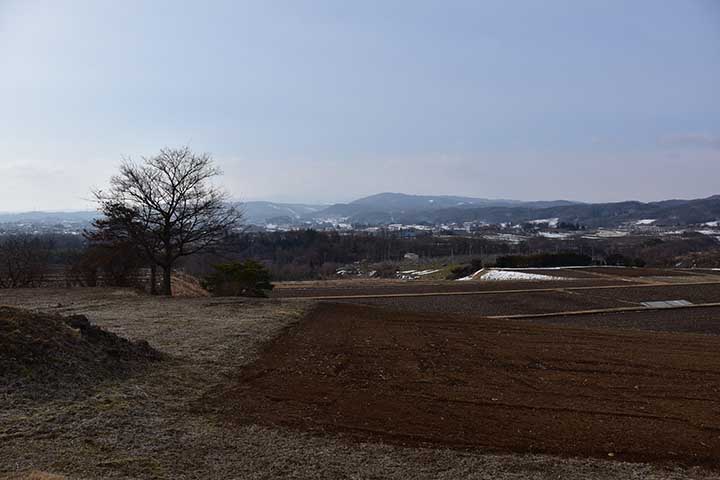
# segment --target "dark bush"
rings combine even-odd
[[[270,282],[270,274],[267,268],[262,264],[254,260],[246,260],[242,262],[237,262],[213,265],[215,272],[208,276],[203,283],[203,287],[216,296],[240,296],[263,297],[267,296],[268,291],[272,290],[273,286]]]
[[[140,286],[140,270],[143,266],[144,262],[137,249],[128,242],[116,242],[112,244],[91,244],[75,257],[67,270],[67,278],[70,283],[91,287],[102,285],[106,286],[123,287]]]
[[[632,259],[618,253],[614,253],[606,256],[605,261],[607,265],[616,266],[632,266]]]
[[[483,263],[481,259],[477,258],[476,259],[472,259],[470,263],[468,264],[461,265],[452,269],[450,273],[447,277],[448,280],[455,280],[471,275],[479,270],[483,267]]]
[[[609,265],[616,266],[639,267],[644,267],[647,263],[641,258],[633,258],[616,253],[606,256],[606,263]]]
[[[379,278],[395,278],[398,271],[398,266],[396,263],[388,262],[384,262],[374,266],[374,269],[376,272],[375,276]]]

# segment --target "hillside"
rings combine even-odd
[[[471,222],[500,223],[520,223],[545,219],[557,219],[561,222],[577,223],[590,227],[612,227],[636,223],[659,226],[680,226],[714,222],[720,219],[720,195],[700,199],[686,200],[676,199],[653,202],[626,201],[605,203],[582,203],[563,200],[547,201],[523,201],[503,199],[492,199],[445,195],[436,196],[395,193],[381,193],[345,203],[326,205],[256,201],[235,204],[245,213],[244,222],[253,225],[282,224],[298,225],[332,221],[369,225],[380,225],[394,223],[412,224],[425,223],[434,224]],[[97,212],[89,211],[69,212],[33,212],[0,214],[0,223],[14,224],[51,225],[68,223],[86,226],[97,216]]]
[[[63,211],[57,212],[35,211],[29,211],[27,212],[0,212],[0,223],[14,223],[25,222],[39,224],[50,224],[66,222],[81,223],[89,223],[99,215],[96,211]]]
[[[332,205],[310,216],[311,219],[332,218],[346,218],[362,223],[390,223],[408,216],[417,215],[421,216],[430,214],[434,212],[483,208],[519,208],[536,209],[574,205],[578,203],[563,200],[551,201],[536,201],[528,202],[505,199],[493,199],[446,195],[414,195],[386,192],[358,199],[345,205],[341,203]]]
[[[311,216],[327,207],[323,205],[295,204],[289,203],[278,203],[263,201],[249,201],[251,202],[239,203],[238,206],[244,211],[245,222],[252,224],[259,224],[272,223],[275,221],[294,221],[307,216]]]
[[[565,202],[548,202],[556,205],[544,205],[540,202],[521,203],[514,206],[499,205],[479,206],[467,205],[442,208],[429,208],[401,211],[390,208],[382,208],[364,209],[349,203],[354,208],[343,210],[332,206],[334,212],[344,211],[348,213],[349,221],[366,224],[395,222],[409,224],[428,222],[432,224],[472,222],[501,223],[505,222],[518,223],[536,220],[557,218],[562,222],[577,223],[591,227],[614,227],[624,224],[642,222],[651,225],[665,226],[698,224],[715,221],[720,218],[720,194],[705,199],[685,200],[672,200],[645,203],[636,201],[609,203],[586,204]]]

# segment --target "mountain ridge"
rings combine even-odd
[[[559,222],[583,224],[588,227],[614,227],[643,220],[652,225],[686,225],[713,222],[720,219],[720,194],[698,199],[671,199],[652,202],[644,202],[633,200],[599,203],[587,203],[565,200],[537,201],[524,201],[504,199],[492,199],[450,195],[414,195],[392,192],[383,192],[354,200],[348,203],[336,203],[331,205],[258,201],[234,203],[243,209],[246,223],[255,225],[282,224],[302,225],[335,222],[369,225],[382,225],[392,223],[416,224],[423,223],[435,224],[473,222],[496,223],[520,223],[557,218]],[[0,213],[0,223],[35,223],[90,222],[99,214],[95,211],[45,212],[41,211],[10,213]]]

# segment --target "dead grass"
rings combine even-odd
[[[16,474],[5,476],[0,477],[0,479],[5,480],[65,480],[67,477],[62,476],[39,471],[31,471],[29,472]]]

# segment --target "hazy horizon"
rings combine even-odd
[[[321,206],[329,207],[333,205],[350,203],[354,201],[381,194],[400,194],[418,196],[447,197],[460,197],[480,199],[494,201],[546,202],[559,201],[566,201],[585,204],[604,203],[617,203],[629,201],[640,201],[644,203],[649,203],[670,200],[699,200],[707,197],[690,197],[686,198],[670,197],[644,201],[633,198],[629,198],[613,200],[606,202],[591,202],[569,198],[547,198],[521,199],[505,197],[473,197],[472,195],[454,194],[455,193],[447,194],[424,193],[410,194],[403,192],[378,192],[376,193],[343,200],[324,202],[312,202],[288,200],[284,200],[280,199],[276,200],[263,198],[243,199],[236,199],[230,198],[232,202],[244,203],[257,202],[265,202],[279,204],[285,204]],[[84,208],[31,209],[9,210],[0,210],[0,214],[49,213],[67,213],[97,211],[96,204],[90,202]],[[714,194],[710,196],[720,195],[720,194]]]
[[[569,0],[335,2],[328,0],[284,2],[215,1],[207,2],[76,0],[40,1],[0,0],[0,211],[89,210],[90,190],[103,187],[123,157],[151,156],[163,147],[188,145],[198,152],[210,152],[225,173],[220,182],[236,199],[316,204],[343,202],[381,192],[527,200],[570,200],[590,202],[703,198],[720,192],[720,93],[720,3],[712,0],[573,1]]]

